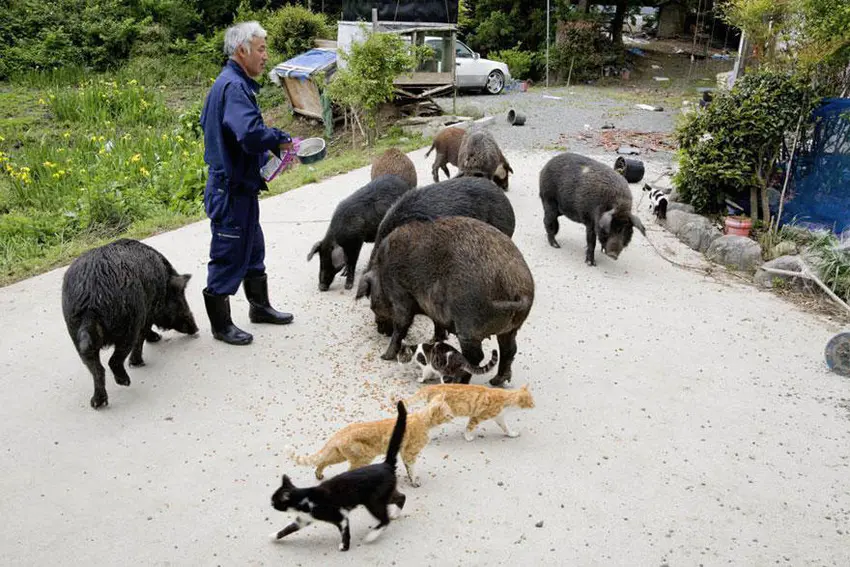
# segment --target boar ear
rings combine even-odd
[[[317,241],[314,245],[307,257],[307,262],[311,261],[312,257],[319,251],[320,247],[321,247],[322,241]]]
[[[179,292],[183,292],[185,289],[187,284],[191,277],[191,274],[184,274],[182,275],[175,275],[170,277],[169,281],[169,285]]]
[[[289,475],[284,474],[282,477],[282,484],[281,484],[284,489],[290,489],[295,488],[293,484],[288,476]]]
[[[638,217],[634,214],[630,214],[630,218],[633,225],[641,232],[644,237],[646,237],[646,230],[644,226]]]
[[[614,209],[611,209],[602,214],[599,220],[599,227],[607,232],[610,232],[612,220],[613,220]]]
[[[344,251],[339,245],[335,245],[332,251],[332,264],[335,270],[341,270],[345,266],[346,262],[346,256]]]
[[[372,282],[371,273],[367,272],[362,276],[355,296],[355,300],[358,300],[365,296],[369,296],[371,289]]]

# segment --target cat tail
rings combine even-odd
[[[479,367],[471,364],[464,359],[464,369],[465,371],[475,375],[485,374],[491,370],[497,365],[499,357],[497,350],[493,348],[490,361],[484,366]]]
[[[304,466],[316,466],[321,459],[324,448],[313,455],[298,455],[293,446],[288,446],[285,448],[285,452],[297,465]]]
[[[403,402],[399,401],[397,405],[398,411],[398,417],[390,439],[386,456],[385,462],[395,468],[397,460],[397,455],[401,447],[406,427],[406,422],[407,412]]]

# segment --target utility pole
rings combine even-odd
[[[547,0],[546,19],[547,32],[546,33],[546,87],[549,88],[549,55],[550,33],[550,0]]]

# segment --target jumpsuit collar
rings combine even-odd
[[[255,93],[259,92],[261,87],[259,83],[252,78],[248,76],[240,65],[236,61],[232,59],[228,59],[226,65],[230,68],[246,81],[250,87]]]

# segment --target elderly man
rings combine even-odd
[[[270,150],[279,157],[281,149],[291,149],[292,141],[288,134],[277,129],[265,126],[256,99],[260,86],[252,77],[258,77],[263,72],[267,58],[265,31],[256,21],[236,24],[226,31],[224,50],[230,58],[208,93],[201,116],[205,142],[205,161],[210,168],[204,195],[205,210],[211,221],[212,236],[208,269],[207,285],[203,292],[214,338],[235,345],[248,345],[254,337],[234,325],[231,318],[229,296],[235,294],[242,282],[249,305],[249,320],[254,323],[288,324],[293,320],[293,315],[275,310],[270,306],[264,260],[265,250],[263,233],[259,223],[259,192],[268,188],[260,172]]]

